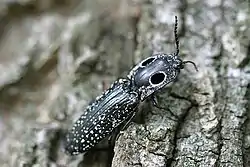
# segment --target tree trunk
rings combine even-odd
[[[0,10],[0,69],[1,73],[0,88],[0,131],[1,135],[0,142],[1,149],[0,163],[3,167],[30,166],[65,166],[104,167],[108,166],[117,167],[167,167],[197,166],[208,167],[250,167],[250,111],[250,28],[249,1],[185,1],[163,1],[101,0],[97,1],[85,0],[63,1],[59,3],[55,1],[37,1],[31,0],[24,2],[18,1],[3,1]],[[184,60],[190,60],[196,63],[200,71],[196,72],[192,65],[187,63],[176,81],[157,94],[160,106],[170,109],[175,115],[174,117],[168,110],[158,109],[147,103],[140,107],[137,118],[121,133],[112,148],[91,151],[86,154],[73,157],[66,155],[63,151],[63,142],[66,132],[83,112],[87,105],[117,78],[126,76],[133,65],[154,53],[162,52],[170,54],[175,52],[174,28],[174,15],[178,16],[178,32],[180,44],[180,57]],[[104,141],[99,147],[107,146]]]

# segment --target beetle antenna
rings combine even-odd
[[[197,72],[198,72],[198,69],[195,63],[191,61],[184,61],[182,62],[184,65],[188,63],[192,64]]]
[[[176,15],[175,17],[175,27],[174,31],[176,46],[176,55],[180,54],[179,53],[179,42],[177,32],[178,24],[178,20]]]

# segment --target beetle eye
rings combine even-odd
[[[152,85],[156,85],[161,83],[165,81],[166,75],[162,72],[158,72],[160,73],[157,73],[152,76],[151,75],[150,82]]]
[[[143,67],[147,66],[149,64],[154,60],[156,59],[154,57],[150,57],[152,58],[149,58],[142,62],[141,65]]]

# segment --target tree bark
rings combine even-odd
[[[184,0],[178,1],[152,1],[113,0],[99,1],[64,1],[59,4],[55,1],[36,1],[30,0],[25,3],[20,1],[6,2],[0,10],[0,69],[1,73],[0,88],[0,145],[2,149],[0,153],[0,165],[5,166],[66,166],[103,167],[107,166],[118,167],[163,167],[167,166],[176,167],[188,166],[217,167],[250,167],[250,111],[250,26],[249,1],[188,1]],[[139,114],[129,127],[120,133],[114,147],[100,151],[93,150],[84,155],[70,157],[63,152],[63,142],[65,133],[82,113],[91,100],[93,100],[117,78],[126,76],[133,65],[152,54],[160,52],[170,54],[175,52],[174,27],[174,15],[178,15],[178,32],[180,44],[180,57],[184,60],[191,60],[197,64],[199,70],[197,73],[191,64],[186,64],[177,81],[167,87],[156,95],[161,106],[170,109],[175,115],[174,117],[168,110],[158,109],[148,103],[139,108],[142,113],[142,122]]]

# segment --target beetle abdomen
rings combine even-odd
[[[138,92],[131,89],[129,80],[125,79],[120,79],[113,84],[110,88],[94,101],[92,104],[88,106],[85,112],[75,123],[73,127],[66,137],[66,150],[69,154],[74,155],[88,151],[90,149],[98,143],[104,138],[112,133],[112,131],[134,113],[139,103],[139,97]]]

